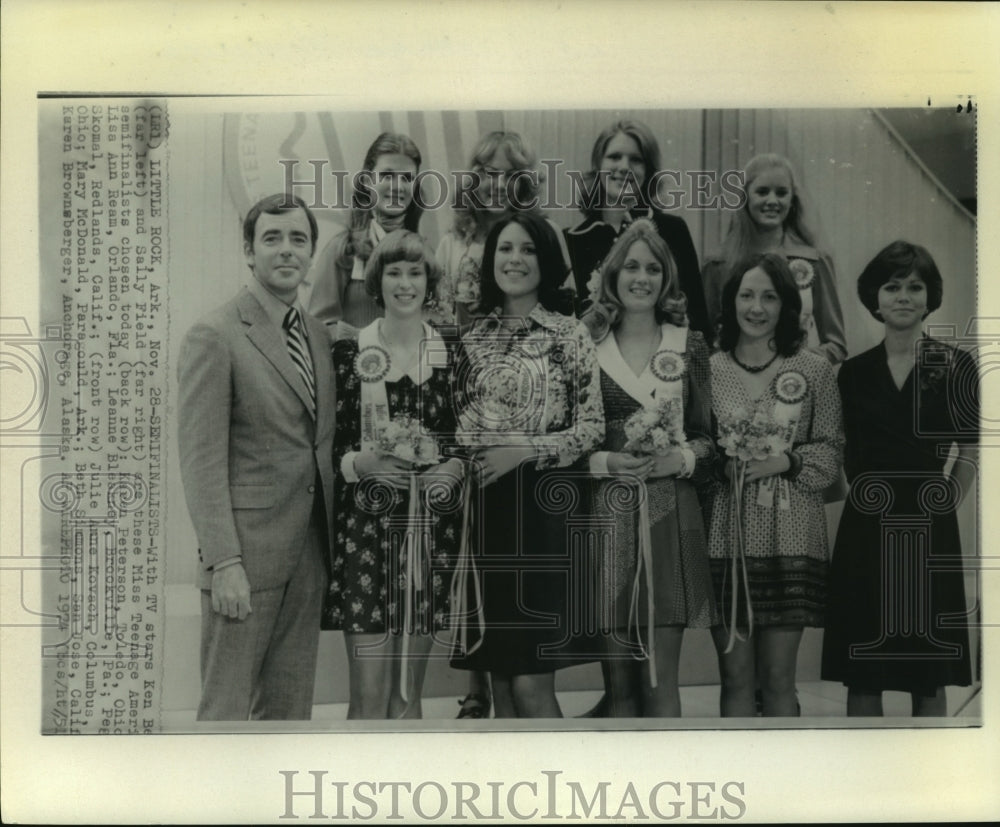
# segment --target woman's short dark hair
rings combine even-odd
[[[883,321],[878,313],[878,291],[893,278],[904,279],[911,274],[916,275],[925,284],[927,291],[927,314],[939,308],[943,297],[943,285],[941,275],[932,257],[924,247],[898,239],[882,249],[867,265],[859,277],[857,286],[859,298],[874,318]]]
[[[386,266],[402,261],[411,262],[424,262],[427,280],[425,303],[432,301],[437,296],[437,288],[442,272],[431,247],[421,235],[408,230],[400,229],[387,234],[373,251],[366,264],[364,272],[364,281],[366,290],[380,308],[385,306],[381,288],[383,272]]]
[[[776,253],[754,254],[742,260],[730,271],[730,275],[723,289],[721,319],[719,335],[720,347],[723,351],[732,351],[739,340],[740,330],[736,315],[735,300],[743,279],[747,272],[758,267],[767,274],[781,302],[779,317],[774,333],[775,350],[782,356],[793,356],[799,349],[805,337],[800,320],[802,301],[800,293],[785,257]]]
[[[513,222],[524,228],[534,244],[540,272],[538,298],[543,307],[550,311],[568,314],[572,312],[572,293],[561,288],[567,273],[557,233],[545,218],[528,212],[509,213],[494,225],[485,240],[481,271],[481,298],[478,309],[485,314],[503,305],[504,294],[496,282],[494,266],[499,234]]]

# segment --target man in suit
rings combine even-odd
[[[263,198],[247,214],[243,227],[245,256],[253,277],[235,298],[196,323],[184,338],[179,359],[179,438],[181,470],[187,503],[199,544],[199,586],[202,590],[201,659],[202,694],[198,720],[309,719],[311,715],[322,601],[328,578],[328,538],[332,524],[334,385],[329,340],[322,324],[299,308],[298,288],[309,270],[318,235],[316,220],[302,200],[286,193]]]

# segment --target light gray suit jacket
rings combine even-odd
[[[180,464],[186,500],[200,548],[198,586],[210,589],[213,564],[241,554],[251,590],[278,587],[289,580],[305,542],[319,478],[324,496],[329,532],[333,533],[333,449],[335,390],[329,340],[321,322],[304,313],[316,380],[317,417],[310,413],[306,386],[290,358],[284,338],[255,297],[245,288],[232,300],[195,324],[183,339],[179,361],[179,430]]]

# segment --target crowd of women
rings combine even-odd
[[[364,159],[374,191],[356,193],[348,224],[315,259],[309,310],[331,329],[336,376],[337,521],[323,627],[344,632],[350,669],[350,718],[420,717],[423,677],[434,641],[448,642],[452,667],[468,671],[469,689],[459,717],[559,717],[554,673],[565,666],[600,661],[605,693],[592,716],[679,717],[679,662],[685,628],[710,628],[718,652],[722,716],[796,716],[796,660],[804,627],[824,627],[822,678],[847,684],[849,714],[878,715],[884,689],[911,692],[914,715],[945,715],[944,686],[971,682],[968,632],[963,622],[937,623],[966,613],[956,508],[975,478],[969,455],[978,439],[977,372],[969,354],[923,335],[923,320],[942,303],[943,279],[929,253],[917,244],[893,240],[860,273],[856,298],[885,328],[884,342],[850,359],[831,257],[815,246],[790,162],[776,155],[758,155],[745,166],[745,207],[733,213],[720,253],[701,266],[685,220],[656,208],[649,186],[660,166],[657,140],[640,121],[618,121],[597,136],[580,224],[563,230],[537,211],[517,210],[504,182],[536,161],[516,132],[491,132],[476,145],[469,167],[480,176],[480,197],[456,206],[454,224],[434,251],[420,235],[420,209],[411,189],[422,155],[406,135],[380,134]],[[886,529],[887,501],[898,514],[928,513],[925,541],[892,541]],[[824,503],[845,496],[842,472],[851,485],[831,556]],[[952,561],[929,576],[919,547]]]

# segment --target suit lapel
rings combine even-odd
[[[266,313],[257,300],[247,291],[239,296],[238,305],[242,321],[248,326],[246,332],[247,337],[267,360],[271,363],[309,411],[311,404],[305,384],[294,365],[279,331],[270,321]],[[310,329],[310,348],[314,332]]]

